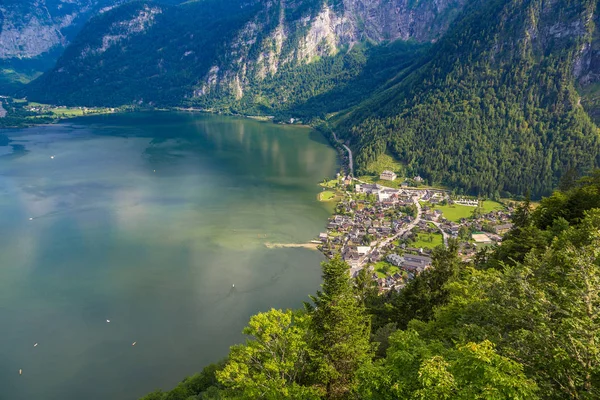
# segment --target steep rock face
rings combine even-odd
[[[201,98],[215,92],[220,96],[226,93],[241,100],[245,88],[252,83],[275,75],[281,67],[309,63],[317,58],[331,56],[362,41],[371,41],[377,43],[399,39],[426,42],[436,41],[446,30],[468,0],[428,0],[415,2],[408,0],[345,0],[337,2],[321,1],[280,1],[265,2],[263,9],[239,31],[239,35],[229,44],[228,48],[196,86],[192,97]],[[298,9],[306,11],[298,13]]]
[[[187,2],[175,7],[166,7],[148,3],[147,7],[156,8],[151,25],[138,32],[126,28],[128,37],[121,37],[124,26],[133,23],[135,16],[130,11],[141,3],[125,4],[101,15],[89,24],[67,50],[55,68],[33,85],[30,93],[45,101],[97,104],[102,100],[89,100],[101,86],[105,89],[125,80],[148,81],[136,94],[125,94],[123,88],[117,88],[113,104],[131,101],[170,104],[185,102],[202,106],[216,99],[242,100],[250,88],[259,86],[263,80],[273,78],[279,74],[349,50],[358,43],[377,43],[397,39],[431,42],[440,37],[467,0],[233,0],[225,1],[205,0],[200,2]],[[145,62],[141,69],[135,65],[138,53],[143,55]],[[165,101],[165,91],[170,93]]]
[[[583,43],[575,61],[573,71],[576,77],[579,91],[582,96],[582,104],[590,116],[594,119],[597,124],[600,123],[600,91],[597,84],[600,82],[600,28],[598,24],[600,23],[600,10],[596,9],[593,15],[587,18],[594,22],[590,25],[594,28],[589,36],[589,40]]]
[[[81,26],[92,13],[102,11],[124,1],[122,0],[11,0],[0,3],[1,22],[0,35],[0,59],[9,59],[13,58],[24,59],[38,57],[56,47],[63,47],[72,39],[77,32],[77,28]]]

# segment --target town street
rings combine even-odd
[[[430,221],[432,223],[439,229],[442,234],[443,238],[443,242],[445,247],[448,247],[448,235],[442,228],[440,222]]]

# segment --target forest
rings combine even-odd
[[[490,1],[478,0],[470,3],[443,39],[432,47],[426,57],[429,61],[388,90],[378,93],[347,114],[333,121],[340,133],[358,149],[357,165],[363,169],[387,151],[405,164],[409,174],[419,174],[431,184],[441,184],[457,188],[466,193],[496,197],[508,197],[529,190],[534,197],[550,194],[562,175],[571,168],[587,173],[599,163],[600,144],[598,130],[581,105],[573,70],[583,47],[595,38],[595,22],[588,17],[596,10],[596,1],[567,1],[551,4],[539,0],[517,1],[496,0]],[[567,29],[574,24],[582,28],[577,32]],[[562,33],[551,34],[552,29]]]
[[[600,393],[600,170],[590,176],[575,180],[573,173],[561,182],[561,189],[544,199],[534,208],[528,200],[523,203],[513,217],[514,225],[500,246],[480,251],[473,262],[460,261],[455,244],[435,249],[433,266],[419,275],[400,291],[379,295],[369,275],[362,271],[356,279],[350,279],[347,265],[337,257],[322,264],[323,287],[299,310],[272,310],[254,315],[243,332],[247,337],[246,343],[233,346],[225,359],[184,380],[169,392],[158,390],[145,396],[142,400],[253,399],[548,399],[598,399]]]

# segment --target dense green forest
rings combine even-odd
[[[584,45],[591,43],[595,30],[594,16],[596,1],[569,0],[550,4],[539,0],[476,0],[471,3],[442,40],[433,47],[428,55],[430,61],[392,88],[374,96],[359,107],[337,121],[338,129],[359,150],[357,164],[363,168],[387,150],[406,165],[408,172],[418,173],[432,183],[442,183],[472,193],[499,197],[529,191],[535,196],[548,194],[567,170],[574,168],[581,172],[588,171],[598,164],[600,147],[597,128],[580,105],[573,72],[574,64]],[[577,25],[577,31],[568,27]]]
[[[170,392],[157,391],[145,396],[143,400],[240,399],[499,399],[598,399],[600,394],[600,221],[600,170],[589,178],[562,180],[561,189],[542,201],[534,210],[527,200],[513,216],[514,226],[499,247],[481,251],[473,262],[465,263],[458,258],[455,244],[435,249],[433,266],[415,278],[401,291],[379,295],[368,274],[362,273],[354,280],[349,277],[347,266],[338,257],[323,263],[323,288],[300,310],[273,310],[253,316],[244,331],[248,338],[245,344],[234,345],[226,359],[183,381]]]
[[[326,120],[328,115],[357,105],[373,94],[379,92],[392,85],[394,81],[420,62],[430,45],[401,41],[375,45],[368,42],[356,45],[349,49],[345,49],[334,56],[320,58],[308,64],[290,65],[285,66],[274,75],[261,80],[253,80],[241,99],[236,99],[232,96],[211,96],[201,99],[190,100],[187,105],[244,114],[270,114],[280,119],[301,118],[305,121]]]

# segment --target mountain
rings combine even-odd
[[[0,90],[7,91],[27,82],[38,75],[43,71],[52,67],[69,41],[73,39],[90,15],[123,2],[123,0],[4,0],[0,5]]]
[[[478,0],[471,2],[444,37],[430,49],[426,63],[388,90],[379,93],[337,120],[337,129],[358,150],[357,162],[363,169],[386,151],[403,163],[407,174],[420,174],[430,183],[441,183],[460,190],[497,197],[528,192],[536,196],[549,193],[566,171],[573,170],[584,173],[600,163],[598,129],[585,111],[596,113],[592,95],[600,73],[598,59],[597,2],[589,0],[544,1],[540,0]]]
[[[124,3],[129,0],[3,0],[0,4],[0,91],[6,92],[27,82],[53,66],[66,47],[76,36],[79,31],[91,16],[104,12],[116,6]],[[165,0],[162,2],[179,3],[175,0]]]
[[[227,1],[203,0],[170,7],[144,2],[126,4],[94,18],[84,29],[60,59],[54,69],[33,83],[25,92],[32,98],[60,104],[113,105],[135,102],[162,105],[185,104],[206,107],[262,107],[269,110],[313,97],[357,76],[366,63],[365,54],[375,44],[401,39],[423,44],[438,40],[464,4],[466,0],[394,0],[363,1],[359,0],[233,0]],[[311,75],[317,80],[311,78],[311,89],[298,84],[297,79]]]

